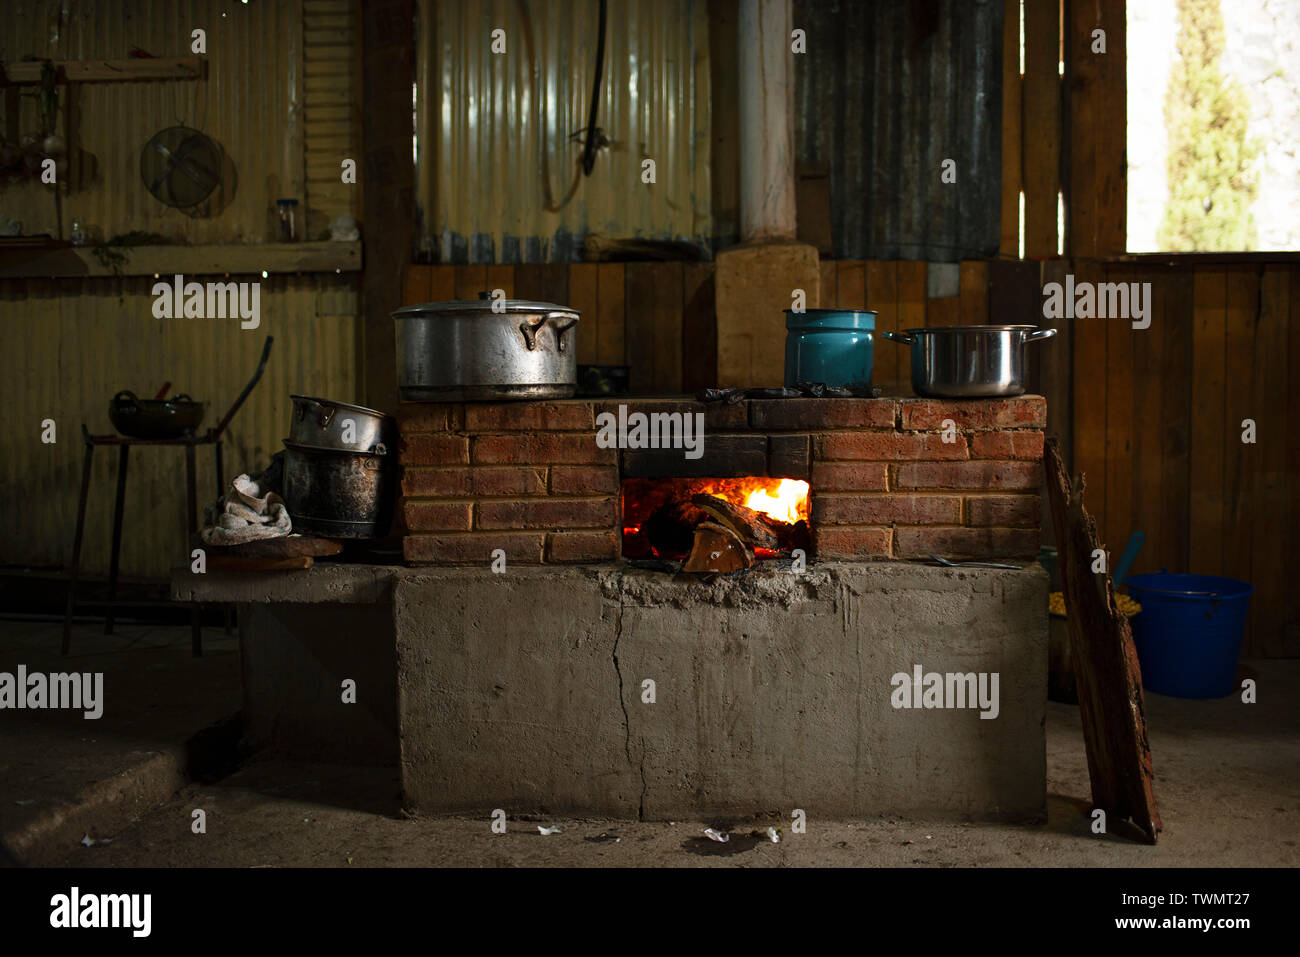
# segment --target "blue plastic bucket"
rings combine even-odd
[[[1186,698],[1220,698],[1235,691],[1237,666],[1243,642],[1245,624],[1253,585],[1226,577],[1161,573],[1129,576],[1125,582],[1132,597],[1142,605],[1142,610],[1131,621],[1134,640],[1141,667],[1143,686],[1152,692]]]
[[[809,309],[802,312],[786,311],[785,384],[786,388],[796,388],[799,383],[822,383],[831,387],[847,389],[857,395],[871,396],[874,356],[874,328],[876,313],[872,311],[825,309]]]

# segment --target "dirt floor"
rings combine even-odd
[[[1114,832],[1095,836],[1089,829],[1088,782],[1077,707],[1051,703],[1048,714],[1048,820],[1036,825],[930,822],[887,817],[858,821],[821,820],[809,807],[806,834],[792,834],[789,818],[773,814],[746,821],[631,822],[532,816],[510,818],[505,834],[493,834],[489,816],[411,819],[401,813],[396,773],[386,769],[293,764],[262,755],[218,783],[185,786],[160,805],[119,823],[111,812],[102,818],[111,826],[76,836],[54,829],[41,849],[40,862],[79,866],[650,866],[1173,866],[1298,866],[1300,850],[1300,661],[1245,662],[1242,673],[1258,682],[1259,704],[1245,705],[1236,697],[1202,703],[1149,695],[1147,701],[1158,799],[1166,827],[1157,847],[1146,847]],[[160,699],[188,697],[215,711],[237,699],[237,655],[228,640],[214,633],[211,655],[199,662],[189,659],[186,629],[137,629],[132,651],[115,652],[156,692],[139,697],[139,713],[117,739],[74,737],[54,726],[41,732],[52,763],[69,761],[78,769],[59,786],[25,790],[23,781],[33,779],[34,748],[22,749],[26,777],[11,775],[13,735],[31,732],[4,715],[0,823],[12,821],[16,803],[78,793],[78,775],[97,774],[105,755],[131,753],[131,733],[147,743],[203,721],[181,721]],[[12,623],[0,624],[5,669],[17,640]],[[732,839],[723,845],[702,836],[709,824],[727,829]],[[206,814],[206,834],[192,833],[195,808]],[[537,825],[563,824],[563,832],[543,837]],[[167,728],[148,717],[149,710],[171,714]],[[781,843],[773,844],[762,832],[781,825]]]

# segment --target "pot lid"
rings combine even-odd
[[[480,314],[485,316],[503,315],[559,313],[570,314],[576,318],[580,315],[578,311],[569,306],[546,302],[523,300],[505,300],[500,302],[504,307],[504,311],[493,311],[494,301],[488,297],[475,300],[458,300],[426,303],[401,307],[392,314],[396,319],[446,314]]]
[[[787,330],[815,330],[870,331],[874,329],[877,313],[873,310],[831,309],[814,308],[796,312],[790,309],[785,310]]]
[[[974,325],[942,326],[907,329],[903,331],[909,335],[931,333],[962,332],[981,332],[1014,331],[1030,332],[1040,330],[1038,326],[1018,324],[1010,325]]]

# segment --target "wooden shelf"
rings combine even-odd
[[[89,246],[44,248],[36,247],[6,249],[0,244],[0,278],[50,278],[96,276],[142,276],[260,274],[359,272],[362,267],[362,242],[337,242],[324,241],[280,244],[239,244],[188,246],[177,245],[108,247],[127,258],[115,267],[102,264]]]
[[[205,74],[205,58],[198,56],[163,58],[135,58],[104,60],[51,61],[59,82],[108,82],[180,79],[199,79]],[[0,65],[0,85],[40,83],[43,61],[34,60]]]

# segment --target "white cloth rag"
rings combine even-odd
[[[205,510],[206,523],[200,534],[201,540],[210,545],[235,545],[251,541],[270,539],[289,535],[292,531],[291,518],[280,496],[264,490],[245,473],[234,478],[219,510],[211,506]]]

